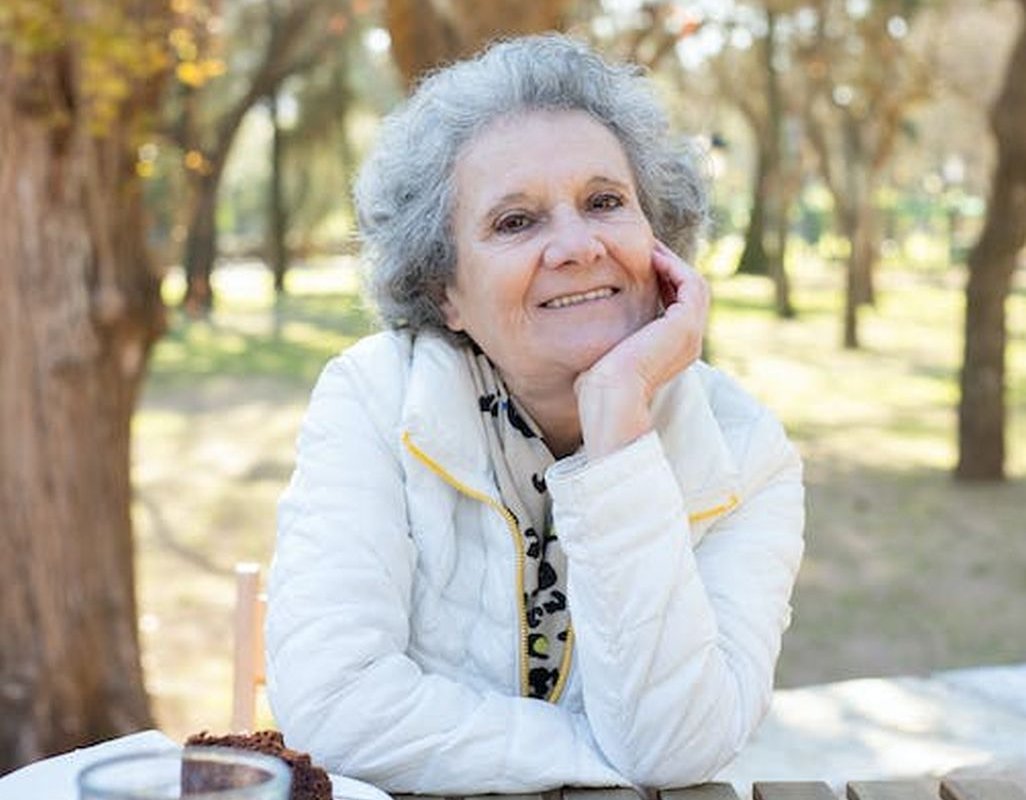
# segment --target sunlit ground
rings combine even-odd
[[[995,486],[962,486],[951,481],[962,320],[961,274],[887,267],[880,273],[878,306],[861,313],[862,351],[840,350],[840,268],[798,252],[792,265],[797,321],[779,322],[767,309],[773,293],[765,279],[726,276],[737,245],[729,241],[704,254],[716,298],[710,333],[712,358],[780,414],[806,458],[808,488],[807,552],[794,602],[794,620],[781,657],[778,683],[790,686],[857,676],[918,673],[940,668],[1026,660],[1021,618],[1026,596],[1026,292],[1020,284],[1009,302],[1009,482]],[[231,564],[242,559],[267,562],[274,543],[274,504],[291,471],[294,439],[310,388],[326,359],[375,327],[356,291],[357,277],[351,263],[341,261],[293,270],[288,297],[275,308],[268,273],[255,264],[217,272],[218,309],[210,322],[186,324],[179,318],[157,348],[142,406],[135,420],[135,468],[140,600],[147,675],[159,726],[176,737],[201,729],[226,730],[229,718],[232,591]],[[172,275],[164,286],[169,302],[181,295],[181,279]]]

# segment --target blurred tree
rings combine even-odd
[[[267,262],[272,272],[274,289],[277,295],[283,294],[286,271],[288,264],[288,251],[286,237],[288,227],[287,210],[283,188],[283,160],[285,135],[282,126],[279,110],[279,95],[280,87],[275,87],[267,93],[266,100],[271,127],[270,178],[268,182],[268,198],[266,240],[265,245]],[[266,0],[268,26],[273,31],[277,26],[279,16],[275,0]]]
[[[593,19],[599,18],[606,21],[609,34],[600,41],[592,42],[596,47],[624,61],[641,65],[654,73],[672,61],[678,42],[697,32],[703,24],[703,18],[683,10],[671,0],[646,0],[632,13],[627,14],[626,19],[616,20],[617,15],[604,12],[602,2],[578,9]]]
[[[797,18],[805,36],[800,50],[801,74],[806,80],[804,115],[806,132],[817,153],[822,176],[831,193],[840,226],[850,245],[843,326],[843,343],[846,348],[858,348],[857,307],[874,302],[873,269],[877,256],[879,235],[874,195],[913,105],[931,96],[934,70],[929,53],[906,46],[913,17],[928,5],[922,0],[864,0],[855,4],[844,0],[813,0]]]
[[[1026,242],[1026,80],[1026,0],[1017,0],[1021,13],[1019,36],[1006,68],[1004,87],[992,106],[991,123],[998,150],[984,227],[969,256],[969,278],[966,291],[965,339],[959,410],[959,457],[955,472],[958,478],[966,480],[995,480],[1004,478],[1005,444],[1005,363],[1006,329],[1005,307],[1016,262]]]
[[[941,9],[930,9],[917,16],[910,43],[912,47],[934,49],[936,93],[929,102],[915,109],[910,120],[912,136],[901,143],[899,157],[892,160],[889,178],[904,192],[921,193],[936,186],[935,176],[941,178],[947,189],[956,184],[971,196],[985,196],[990,184],[990,174],[995,154],[987,120],[990,109],[999,92],[1017,30],[1018,0],[1000,0],[982,3],[977,0],[948,0]]]
[[[750,211],[744,247],[737,265],[737,272],[767,275],[774,281],[774,309],[781,318],[791,318],[795,314],[785,264],[791,206],[800,184],[800,172],[794,137],[794,114],[787,108],[795,102],[785,96],[784,72],[790,62],[787,15],[798,5],[792,0],[764,0],[756,4],[737,4],[730,25],[746,25],[751,34],[752,46],[744,49],[724,47],[711,64],[718,88],[742,113],[752,132],[756,154]]]
[[[484,3],[473,0],[386,0],[385,21],[391,36],[393,56],[407,85],[412,84],[424,71],[472,54],[493,38],[502,35],[520,35],[564,28],[575,0],[549,0],[545,2],[524,3],[520,0],[494,0]]]
[[[268,184],[268,194],[267,225],[265,241],[266,257],[273,276],[273,284],[276,295],[281,295],[284,291],[286,274],[289,258],[286,236],[289,225],[288,212],[283,188],[284,176],[283,158],[285,143],[285,136],[280,119],[278,93],[273,91],[266,100],[272,129],[271,140],[270,174]]]
[[[217,252],[216,204],[219,185],[228,156],[242,120],[252,108],[275,93],[287,78],[310,69],[322,60],[345,28],[350,11],[348,0],[269,0],[265,3],[229,3],[222,15],[219,0],[210,0],[203,14],[195,14],[193,26],[176,29],[173,41],[182,62],[178,65],[176,91],[171,99],[174,118],[169,133],[183,152],[189,187],[188,220],[183,260],[188,284],[183,304],[192,316],[206,314],[213,302],[210,278]]]
[[[367,31],[366,20],[357,14],[345,26],[338,43],[315,68],[288,81],[267,103],[272,121],[271,170],[268,185],[268,221],[266,248],[277,294],[283,293],[291,249],[288,240],[293,239],[307,249],[317,246],[313,240],[318,226],[330,213],[344,211],[351,218],[348,192],[355,160],[349,129],[353,112],[360,101],[352,84],[353,75],[360,60],[369,56],[362,42]],[[282,119],[278,110],[279,96],[290,105],[288,120]]]
[[[0,773],[43,756],[152,724],[140,666],[130,513],[130,423],[150,349],[164,327],[159,285],[146,250],[138,149],[154,124],[163,79],[173,63],[165,45],[174,20],[170,4],[145,0],[7,0],[0,8],[0,359],[0,538],[5,556],[0,562]]]

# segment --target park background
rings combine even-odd
[[[326,360],[378,325],[360,294],[361,267],[350,199],[351,181],[379,123],[423,70],[474,51],[494,35],[561,28],[650,70],[679,130],[697,141],[710,182],[713,215],[697,264],[714,288],[707,356],[777,411],[805,457],[808,488],[807,549],[778,671],[780,686],[1026,660],[1026,286],[1021,254],[1026,228],[1026,58],[1023,0],[779,0],[723,2],[367,0],[8,0],[0,9],[0,537],[0,772],[45,754],[153,725],[176,737],[229,725],[233,563],[268,560],[273,549],[275,503],[291,472],[296,433],[311,386]]]

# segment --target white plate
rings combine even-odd
[[[391,796],[371,784],[354,779],[334,774],[329,774],[332,785],[332,792],[334,800],[392,800]]]
[[[80,749],[33,763],[0,778],[0,800],[27,800],[31,798],[45,798],[49,800],[76,800],[78,793],[76,782],[78,773],[86,766],[102,759],[117,755],[146,750],[164,750],[178,748],[177,744],[163,733],[155,730],[149,730],[107,741],[97,745]]]

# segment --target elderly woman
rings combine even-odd
[[[363,340],[330,363],[317,384],[299,440],[298,467],[281,504],[267,631],[269,699],[287,741],[330,769],[397,791],[428,793],[518,792],[567,785],[672,786],[708,780],[738,752],[765,712],[802,548],[803,498],[800,461],[776,420],[727,377],[697,360],[709,302],[706,284],[688,264],[704,214],[702,185],[685,150],[670,146],[664,114],[636,70],[609,64],[568,38],[545,36],[510,41],[431,76],[386,123],[355,190],[374,292],[388,330]]]

